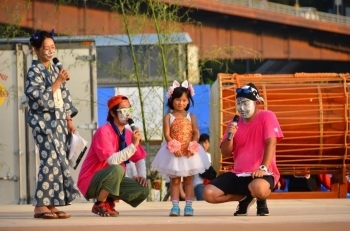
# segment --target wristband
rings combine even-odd
[[[72,119],[65,119],[68,121],[72,121]]]

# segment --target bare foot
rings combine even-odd
[[[60,211],[54,206],[47,206],[47,207],[50,211],[54,213]]]
[[[58,216],[54,213],[52,213],[52,212],[48,207],[44,206],[36,206],[34,210],[34,214],[44,214],[44,213],[46,214],[42,216],[44,217],[56,217]]]
[[[48,206],[47,208],[53,213],[57,215],[59,219],[60,218],[69,218],[70,216],[70,215],[63,211],[61,211],[54,206]]]

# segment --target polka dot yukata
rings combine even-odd
[[[39,167],[37,187],[35,192],[33,205],[38,206],[51,206],[49,205],[60,206],[66,205],[81,195],[75,184],[70,174],[68,158],[68,131],[66,118],[68,113],[72,118],[77,114],[77,110],[73,105],[69,91],[64,82],[54,94],[51,87],[58,75],[59,70],[52,63],[48,71],[43,64],[38,61],[34,60],[28,71],[26,82],[26,93],[28,100],[29,110],[27,120],[28,125],[32,128],[32,133],[35,141],[39,149],[40,166]]]

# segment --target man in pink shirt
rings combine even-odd
[[[134,207],[136,207],[147,198],[149,191],[146,178],[146,167],[145,163],[146,153],[139,143],[141,138],[141,133],[137,128],[133,131],[126,129],[125,126],[133,111],[133,110],[127,97],[120,95],[111,98],[108,102],[108,107],[109,111],[107,119],[108,123],[98,128],[93,137],[89,151],[82,165],[78,179],[78,187],[87,200],[93,198],[97,199],[92,208],[92,212],[101,216],[117,216],[120,214],[114,209],[115,205],[114,201],[120,199]],[[126,164],[130,161],[134,162],[138,173],[132,178],[125,177],[125,172]]]
[[[279,179],[280,175],[276,165],[276,145],[283,137],[279,123],[275,115],[272,111],[258,109],[258,105],[264,101],[254,84],[250,83],[240,88],[236,88],[236,108],[240,115],[238,122],[232,122],[228,125],[224,136],[221,143],[221,152],[224,157],[233,156],[234,162],[234,167],[231,172],[224,173],[211,181],[204,189],[203,196],[206,201],[210,203],[221,203],[241,199],[234,216],[246,216],[248,208],[257,200],[257,216],[268,216],[269,212],[266,201],[272,190]],[[230,139],[228,134],[232,134],[234,138]]]

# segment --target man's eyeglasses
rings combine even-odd
[[[128,108],[124,108],[115,110],[118,112],[121,112],[122,115],[127,116],[131,115],[134,111],[134,108],[132,107]]]

